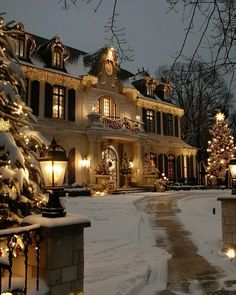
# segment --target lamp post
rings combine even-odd
[[[235,182],[236,180],[236,158],[232,158],[229,163],[229,169],[231,174],[233,185],[232,194],[236,194]]]
[[[66,215],[66,211],[62,206],[60,202],[60,197],[63,193],[63,188],[62,186],[67,165],[68,159],[67,159],[65,150],[61,146],[57,144],[55,138],[51,142],[44,157],[39,158],[40,167],[41,169],[44,182],[46,188],[49,192],[49,199],[47,205],[43,210],[42,215],[44,217],[48,217],[52,218],[57,217],[62,217]]]

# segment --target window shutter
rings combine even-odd
[[[175,136],[178,137],[179,137],[179,123],[178,116],[175,116],[174,119],[175,132]]]
[[[33,112],[34,115],[37,116],[39,115],[39,89],[40,85],[39,81],[35,80],[36,81],[32,81],[31,86],[31,98],[30,107],[32,108]]]
[[[156,127],[157,129],[156,130],[157,134],[161,134],[161,116],[160,112],[156,112]]]
[[[68,94],[68,120],[73,121],[75,121],[75,90],[73,89],[69,89]]]
[[[45,117],[48,118],[52,118],[52,103],[53,89],[52,85],[48,83],[45,83]]]
[[[144,130],[147,131],[147,125],[146,114],[146,110],[144,107],[142,110],[142,120],[144,124]]]

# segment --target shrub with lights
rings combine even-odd
[[[158,192],[162,192],[166,191],[168,182],[168,178],[166,177],[164,173],[163,173],[157,177],[154,181],[153,183],[154,187],[154,191]],[[160,172],[157,173],[160,174]]]
[[[5,228],[20,224],[23,217],[33,212],[39,212],[40,208],[44,203],[40,195],[40,188],[41,178],[39,165],[37,159],[41,150],[45,148],[37,133],[32,130],[32,122],[36,122],[31,110],[24,102],[19,94],[18,89],[25,89],[24,82],[24,76],[20,68],[15,52],[15,44],[11,36],[14,36],[19,32],[11,26],[12,23],[5,23],[1,13],[0,18],[0,212],[1,216],[0,223],[0,228]]]
[[[218,112],[216,116],[216,120],[210,133],[213,139],[208,142],[208,147],[207,151],[209,154],[207,169],[209,180],[212,185],[219,185],[224,183],[226,178],[226,174],[228,169],[228,165],[230,160],[234,155],[234,149],[235,151],[234,143],[234,139],[229,128],[225,118],[224,113]]]

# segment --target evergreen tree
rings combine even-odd
[[[123,157],[122,157],[120,169],[120,173],[124,175],[130,174],[132,169],[130,163],[130,161],[127,154],[128,153],[124,153]]]
[[[231,136],[231,131],[228,127],[224,114],[219,111],[216,116],[216,120],[210,133],[212,136],[212,140],[208,142],[208,147],[207,151],[209,152],[208,165],[207,170],[210,182],[213,184],[222,184],[225,180],[229,162],[234,152],[234,142],[232,134]]]
[[[154,175],[158,173],[158,169],[156,167],[154,162],[151,157],[150,153],[146,154],[145,153],[144,166],[144,174],[147,175]]]
[[[0,212],[1,216],[0,223],[0,228],[3,228],[21,223],[21,218],[29,214],[34,210],[38,211],[39,207],[44,204],[39,196],[40,189],[39,188],[41,180],[40,171],[37,159],[40,153],[40,149],[44,149],[44,145],[32,128],[32,123],[35,119],[30,108],[29,109],[19,95],[18,89],[25,89],[24,84],[24,77],[15,54],[15,44],[11,36],[15,35],[19,32],[10,27],[10,23],[5,23],[1,13],[0,18]]]

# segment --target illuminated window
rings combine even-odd
[[[21,39],[15,39],[16,49],[16,55],[19,57],[24,57],[25,53],[24,55],[25,51],[25,41]]]
[[[65,117],[65,88],[60,86],[54,86],[53,89],[53,109],[52,116],[53,118],[57,118],[64,119]]]
[[[146,131],[149,132],[155,132],[155,112],[153,110],[147,109],[146,114]]]
[[[111,99],[106,97],[104,98],[100,98],[97,102],[97,108],[99,111],[99,113],[105,116],[112,117],[116,117],[116,105],[114,101]]]
[[[60,51],[56,50],[53,52],[53,66],[60,67],[62,67],[62,56]]]

